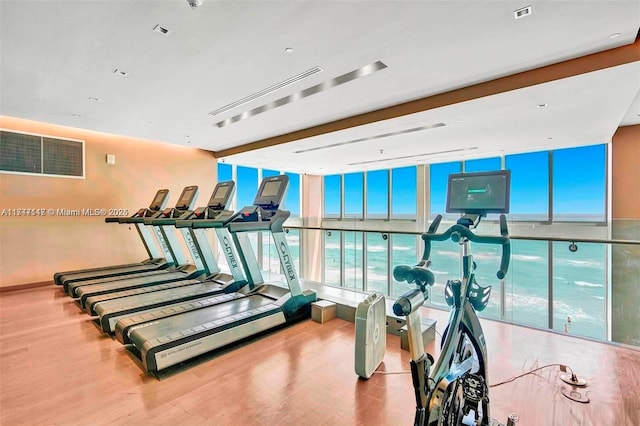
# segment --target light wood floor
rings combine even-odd
[[[161,380],[145,375],[119,343],[103,335],[57,286],[42,287],[0,294],[0,421],[1,425],[131,425],[138,424],[197,425],[412,425],[414,405],[410,374],[375,375],[369,381],[359,380],[354,372],[354,324],[336,319],[323,325],[307,321],[257,340]],[[509,413],[519,413],[519,425],[640,425],[640,352],[490,321],[483,320],[489,349],[490,383],[495,383],[548,363],[565,363],[589,381],[589,387],[578,391],[590,398],[590,404],[576,403],[562,396],[561,391],[569,386],[560,381],[557,366],[491,389],[492,416],[504,422]],[[391,372],[408,371],[408,353],[400,350],[397,336],[389,336],[383,369]],[[438,320],[438,330],[442,331],[446,315],[441,311],[425,311],[425,315]]]

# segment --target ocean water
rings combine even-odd
[[[423,254],[424,244],[418,235],[389,234],[386,241],[381,233],[344,232],[344,257],[341,257],[341,232],[324,232],[324,284],[368,291],[377,291],[394,298],[411,288],[407,283],[388,279],[390,271],[397,265],[415,265]],[[605,244],[578,243],[578,252],[569,252],[568,243],[554,242],[551,247],[553,258],[553,329],[570,334],[601,339],[606,338],[605,327],[605,255]],[[547,329],[549,321],[549,244],[543,241],[511,240],[512,253],[509,271],[504,281],[505,320]],[[437,280],[431,288],[427,304],[447,309],[444,299],[444,287],[447,280],[461,277],[459,245],[450,241],[433,243],[431,254],[431,269]],[[475,271],[478,284],[492,287],[490,302],[486,309],[477,314],[481,317],[500,319],[501,284],[496,275],[500,260],[500,246],[473,244],[472,253],[477,267]],[[274,273],[280,273],[280,261],[270,238],[262,238],[262,270]],[[298,230],[290,230],[285,236],[299,273],[300,242]],[[258,240],[255,233],[249,236],[256,254],[258,251]],[[344,261],[345,281],[341,282],[341,265]],[[225,261],[222,256],[219,260],[224,270]]]
[[[553,329],[571,334],[605,339],[605,246],[601,244],[578,244],[578,252],[569,252],[568,243],[552,243],[553,261]],[[549,321],[549,287],[548,283],[549,263],[548,242],[541,241],[511,240],[512,253],[509,271],[504,283],[505,301],[505,320],[547,329]],[[389,243],[382,238],[382,234],[366,233],[366,284],[362,271],[364,246],[362,233],[345,232],[345,287],[377,291],[389,294],[388,272],[400,264],[415,265],[421,256],[424,247],[421,239],[417,236],[392,234]],[[431,254],[431,269],[437,279],[430,291],[428,304],[443,308],[448,308],[444,300],[444,289],[447,279],[459,278],[461,272],[459,245],[450,241],[433,243]],[[472,248],[473,257],[477,267],[475,271],[478,284],[485,286],[492,286],[491,299],[486,309],[478,314],[483,317],[500,319],[501,284],[496,275],[500,261],[500,247],[487,245],[475,244]],[[340,235],[336,232],[325,238],[325,284],[340,285]],[[390,295],[395,298],[411,287],[407,284],[391,281]],[[389,264],[387,247],[391,247],[391,266]]]

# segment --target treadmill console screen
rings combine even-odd
[[[449,175],[447,195],[446,211],[450,213],[460,213],[484,215],[488,213],[509,213],[510,185],[510,170],[502,170],[493,172],[465,173],[453,174]]]
[[[277,209],[281,203],[288,187],[289,179],[287,175],[278,175],[265,178],[261,182],[258,193],[253,204],[259,206],[267,207],[271,209]]]
[[[235,182],[231,181],[227,181],[218,183],[208,203],[208,207],[221,210],[226,208],[230,201],[232,196],[235,189]]]
[[[272,197],[277,195],[282,184],[282,182],[280,181],[274,181],[272,182],[266,182],[260,196],[265,197]]]
[[[169,192],[167,189],[162,189],[157,192],[151,204],[150,205],[149,210],[158,211],[162,209],[166,204],[167,197]]]
[[[184,189],[176,205],[176,208],[181,209],[189,209],[193,202],[197,192],[198,188],[197,186],[189,186]]]

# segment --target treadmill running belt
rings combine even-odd
[[[153,371],[167,367],[226,345],[285,323],[286,319],[279,306],[271,299],[256,294],[230,302],[156,321],[146,326],[131,331],[130,336],[131,341],[140,352],[140,356],[147,371]]]

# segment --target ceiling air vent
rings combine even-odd
[[[468,148],[465,148],[448,150],[417,154],[395,157],[359,162],[351,163],[347,164],[351,166],[358,165],[371,164],[375,163],[386,162],[408,159],[416,159],[420,157],[445,154],[456,153],[465,151],[469,151],[478,149],[478,147],[472,147]]]
[[[360,138],[348,141],[335,143],[297,151],[294,151],[295,154],[299,154],[309,152],[327,149],[346,145],[385,138],[404,134],[416,132],[424,130],[436,128],[445,126],[445,123],[436,123],[419,127],[398,131],[376,135],[364,138]]]
[[[305,89],[250,110],[248,110],[219,122],[215,123],[217,127],[221,128],[237,122],[288,104],[338,86],[381,70],[387,67],[383,62],[377,61],[336,77],[332,79]]]
[[[272,93],[283,88],[323,71],[323,69],[319,67],[315,67],[291,77],[278,83],[259,91],[239,100],[233,102],[215,110],[209,113],[211,115],[216,116],[235,108]]]
[[[530,5],[525,7],[524,7],[514,11],[514,19],[519,19],[528,16],[532,14],[532,6]]]

